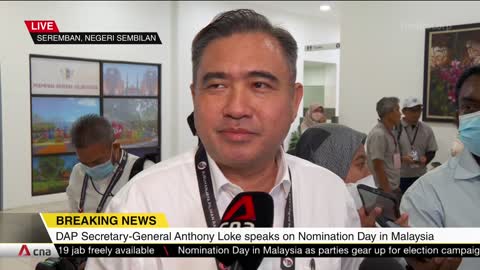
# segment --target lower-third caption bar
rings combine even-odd
[[[258,244],[254,245],[248,244],[228,245],[198,244],[89,244],[54,244],[60,256],[77,257],[212,257],[224,255],[236,255],[243,256],[256,255],[264,257],[283,257],[287,256],[300,257],[416,257],[480,257],[480,244],[469,245],[465,244],[410,244],[343,244],[339,245],[329,244],[303,244],[299,245],[291,244]]]

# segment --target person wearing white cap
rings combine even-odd
[[[428,125],[423,122],[419,121],[422,111],[422,103],[417,97],[409,97],[404,100],[402,109],[403,117],[397,131],[399,144],[402,157],[402,164],[400,174],[400,189],[404,192],[421,176],[427,172],[426,166],[432,161],[438,148],[433,130]]]

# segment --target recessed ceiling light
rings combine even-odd
[[[330,5],[321,5],[320,8],[321,11],[327,11],[331,10],[331,9]]]

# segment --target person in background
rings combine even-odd
[[[360,197],[356,188],[358,184],[364,184],[376,188],[373,178],[366,163],[367,159],[364,147],[366,135],[350,128],[339,124],[321,124],[307,130],[300,138],[296,150],[296,155],[300,157],[330,170],[342,178],[345,182],[354,200],[360,216],[362,227],[375,227],[375,218],[382,213],[380,208],[375,208],[375,212],[369,215],[366,214],[361,202]],[[383,269],[396,270],[405,269],[407,262],[402,258],[397,258],[384,257],[380,258],[365,258],[358,270],[385,270]],[[454,259],[457,264],[455,264],[434,260],[424,263],[415,264],[413,270],[454,270],[458,264],[458,259]],[[399,219],[394,222],[403,227],[408,227],[408,214],[403,212]],[[407,259],[410,263],[415,260]]]
[[[401,202],[401,211],[409,213],[412,226],[419,227],[480,227],[480,217],[477,213],[480,206],[480,87],[480,66],[474,66],[464,71],[457,83],[455,92],[457,104],[459,140],[463,145],[454,156],[450,157],[448,161],[419,178],[405,193]],[[463,270],[478,269],[480,262],[479,258],[464,258],[459,268]]]
[[[421,176],[427,172],[427,166],[433,159],[438,148],[433,131],[426,123],[419,121],[422,110],[422,104],[418,98],[410,97],[404,100],[402,111],[403,117],[397,131],[402,158],[401,176],[400,183],[400,188],[403,193]]]
[[[400,172],[401,164],[400,149],[396,134],[394,134],[394,127],[399,125],[401,117],[399,103],[399,99],[395,97],[384,97],[377,102],[376,109],[379,118],[377,125],[372,129],[368,135],[366,145],[367,149],[368,165],[374,176],[375,182],[379,188],[386,192],[391,192],[400,198],[401,192],[399,188],[400,182]]]
[[[79,163],[74,166],[72,170],[66,192],[68,199],[71,212],[102,212],[104,208],[110,200],[129,180],[131,171],[138,157],[128,153],[120,147],[119,143],[115,142],[114,135],[114,131],[109,121],[103,117],[94,114],[90,114],[81,117],[75,121],[71,129],[72,143],[75,149]],[[154,163],[146,159],[142,166],[145,169],[153,165]]]
[[[363,184],[375,188],[377,188],[372,175],[367,165],[367,158],[364,144],[367,136],[363,133],[357,131],[346,126],[338,124],[329,124],[325,123],[314,126],[303,133],[299,140],[295,151],[295,155],[327,169],[328,169],[343,179],[355,202],[356,207],[359,211],[361,222],[363,227],[375,227],[375,219],[381,213],[381,209],[375,209],[374,213],[367,215],[363,207],[357,188],[357,184]],[[408,225],[408,215],[404,214],[395,222],[404,226]]]
[[[312,103],[309,107],[308,111],[307,111],[303,120],[301,124],[300,129],[301,133],[305,132],[305,130],[317,124],[321,123],[325,123],[327,119],[326,118],[323,106],[317,103]]]

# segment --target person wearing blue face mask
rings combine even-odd
[[[113,129],[109,121],[100,116],[91,114],[79,118],[73,125],[71,130],[72,138],[72,143],[76,151],[77,156],[80,163],[75,165],[70,176],[69,183],[66,191],[69,202],[71,212],[102,212],[104,208],[112,197],[128,182],[134,164],[138,157],[128,153],[120,148],[119,143],[115,142],[114,133]],[[143,164],[143,170],[155,164],[147,159]]]
[[[463,147],[456,147],[454,154],[446,163],[421,177],[411,186],[403,196],[400,209],[409,213],[411,225],[415,227],[480,227],[480,215],[476,214],[480,205],[480,156],[480,66],[475,66],[466,70],[458,80],[456,88],[456,95],[458,118],[458,143]],[[459,268],[463,270],[470,269],[477,269],[480,264],[480,258],[464,258]]]

